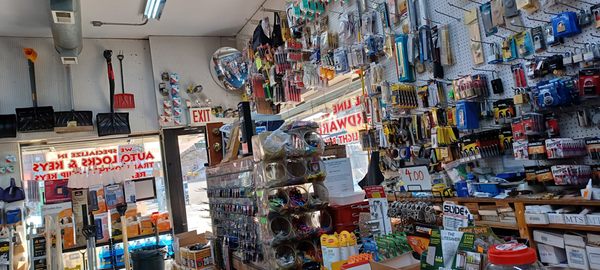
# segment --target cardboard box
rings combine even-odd
[[[187,253],[187,249],[183,250],[183,249],[195,244],[204,244],[208,242],[204,234],[199,234],[195,231],[191,231],[189,232],[181,233],[174,236],[173,241],[173,246],[174,254],[176,262],[184,266],[189,266],[183,261],[188,259]],[[184,255],[181,250],[186,251]]]
[[[212,269],[214,264],[211,250],[210,246],[204,248],[200,250],[189,250],[189,257],[194,268],[195,269]]]
[[[564,234],[563,236],[565,245],[569,245],[569,246],[585,248],[586,246],[586,244],[585,239],[583,235],[571,234]]]
[[[586,219],[588,225],[600,225],[600,213],[595,213],[591,214],[587,214],[586,217],[587,221]]]
[[[566,246],[565,248],[567,255],[567,259],[569,267],[575,269],[583,269],[585,270],[589,269],[588,254],[587,256],[586,250],[585,248]]]
[[[590,269],[595,270],[600,270],[600,247],[591,246],[587,246],[586,249],[588,260],[590,265]]]
[[[539,255],[539,259],[542,263],[557,264],[567,262],[566,252],[565,249],[560,248],[544,244],[537,243],[539,244],[536,245],[538,250]]]
[[[564,238],[562,234],[560,234],[544,231],[536,230],[534,230],[533,234],[535,243],[541,243],[556,247],[563,248],[565,247],[564,242]]]
[[[370,262],[371,270],[420,270],[420,261],[413,258],[412,253],[406,253],[395,258],[394,258],[378,262]]]
[[[547,214],[545,213],[525,213],[525,219],[527,224],[549,224],[549,220]]]
[[[550,224],[565,224],[564,214],[554,213],[549,213],[547,214],[548,218]]]
[[[587,225],[587,222],[586,215],[582,214],[565,214],[565,223],[568,224],[583,225]]]

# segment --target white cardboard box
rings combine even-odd
[[[587,214],[586,216],[587,220],[587,224],[590,225],[600,225],[600,213],[595,213],[591,214]]]
[[[564,234],[563,236],[565,245],[569,245],[569,246],[585,248],[586,246],[585,237],[581,235],[573,234]]]
[[[568,224],[583,225],[587,225],[587,222],[586,215],[582,214],[565,214],[565,223]]]
[[[570,246],[566,246],[565,248],[567,255],[568,264],[570,268],[577,269],[581,269],[588,270],[589,268],[588,256],[585,248],[574,247]]]
[[[535,243],[541,243],[556,247],[563,248],[565,247],[564,242],[564,238],[562,234],[560,234],[544,231],[536,230],[534,230],[533,234]]]
[[[554,213],[548,213],[548,219],[550,224],[565,224],[564,214]]]
[[[542,263],[556,264],[563,263],[567,262],[566,252],[565,249],[552,246],[538,243],[537,246],[538,251],[540,258],[539,258]]]
[[[600,270],[600,247],[587,246],[586,249],[587,254],[589,263],[590,265],[590,269],[595,270]]]
[[[543,213],[525,213],[525,219],[527,224],[549,224],[549,220],[547,214]]]

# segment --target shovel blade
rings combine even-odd
[[[17,123],[17,127],[19,132],[32,132],[53,131],[55,122],[54,117],[54,109],[50,106],[41,107],[19,108],[16,109]]]
[[[98,136],[104,136],[126,134],[131,134],[131,130],[129,120],[129,113],[102,113],[97,115],[97,124]]]
[[[121,94],[115,94],[114,97],[114,108],[119,109],[134,109],[135,107],[135,99],[133,94],[130,94],[125,93]]]
[[[17,135],[17,119],[15,114],[11,114],[9,115],[0,115],[0,138],[15,138]]]
[[[64,133],[79,132],[92,131],[94,127],[93,126],[93,115],[92,111],[62,111],[55,113],[55,127],[54,131],[58,133]]]

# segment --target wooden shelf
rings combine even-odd
[[[589,225],[585,225],[563,224],[527,224],[527,226],[531,228],[542,229],[556,229],[574,231],[583,231],[600,232],[600,226]]]
[[[492,228],[502,229],[513,230],[519,230],[517,224],[504,223],[500,222],[488,221],[478,220],[480,221],[474,221],[476,226],[488,226]]]

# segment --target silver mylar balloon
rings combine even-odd
[[[243,90],[248,77],[248,64],[243,60],[243,56],[241,52],[234,48],[228,47],[224,47],[217,50],[213,55],[210,64],[211,73],[214,79],[219,85],[225,89],[239,93]]]

